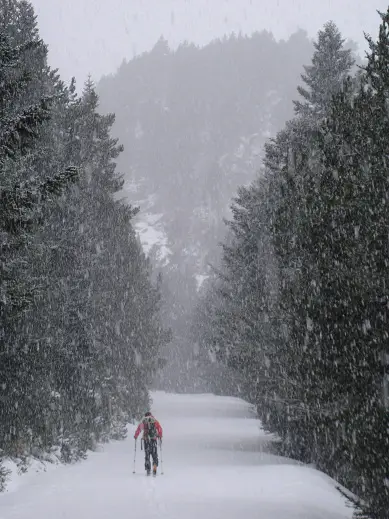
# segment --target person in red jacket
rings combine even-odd
[[[158,464],[159,462],[158,457],[157,440],[162,441],[163,430],[158,420],[153,416],[151,412],[146,412],[142,420],[139,424],[134,435],[135,441],[143,430],[143,438],[145,454],[145,470],[149,476],[151,469],[150,457],[152,458],[153,464],[153,474],[156,475]]]

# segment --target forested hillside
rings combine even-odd
[[[186,43],[173,52],[162,37],[151,51],[123,64],[116,73],[101,80],[98,85],[101,110],[118,114],[113,130],[126,147],[119,160],[120,168],[126,172],[125,189],[132,202],[140,205],[141,211],[137,224],[141,239],[152,260],[163,273],[163,290],[166,311],[165,321],[174,331],[173,343],[167,353],[169,360],[166,379],[174,390],[192,386],[187,362],[192,356],[193,344],[189,336],[190,321],[197,298],[197,290],[210,271],[209,264],[215,264],[219,256],[219,244],[225,233],[223,218],[229,215],[230,200],[239,185],[247,185],[254,179],[263,158],[262,149],[267,139],[275,134],[293,114],[293,97],[304,65],[310,62],[314,47],[304,31],[297,32],[286,41],[276,41],[271,33],[264,31],[250,36],[234,35],[213,42],[202,48]]]
[[[103,78],[98,85],[101,110],[117,113],[114,131],[122,140],[125,150],[120,159],[120,166],[128,171],[126,178],[127,188],[149,213],[161,216],[160,227],[167,239],[167,246],[178,264],[187,265],[192,275],[203,274],[209,252],[214,246],[220,220],[237,185],[250,181],[260,161],[256,157],[267,137],[274,134],[292,114],[292,94],[302,69],[302,64],[308,62],[312,51],[311,44],[304,32],[297,33],[287,42],[277,43],[270,33],[264,32],[250,37],[231,37],[222,41],[215,41],[202,49],[189,44],[182,45],[175,51],[170,51],[167,42],[161,38],[151,52],[123,64],[114,76]]]

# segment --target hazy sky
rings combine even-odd
[[[74,75],[82,83],[89,72],[96,81],[103,75],[114,72],[123,59],[150,49],[162,34],[169,41],[172,47],[184,39],[203,44],[214,38],[233,31],[247,33],[266,28],[272,31],[276,38],[284,38],[300,27],[314,35],[326,21],[332,19],[337,23],[345,37],[355,39],[364,50],[363,30],[376,37],[380,18],[375,10],[387,11],[389,0],[31,0],[37,12],[41,35],[50,48],[50,64],[60,69],[63,79],[68,80]]]

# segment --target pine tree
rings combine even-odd
[[[266,146],[266,167],[274,177],[272,181],[273,197],[276,201],[273,210],[272,224],[275,250],[280,270],[281,303],[282,314],[288,329],[289,346],[283,361],[286,379],[290,381],[286,399],[294,403],[287,407],[288,416],[287,443],[290,453],[306,461],[311,461],[318,456],[317,438],[323,422],[327,420],[324,409],[320,412],[324,391],[328,391],[327,383],[314,375],[315,370],[325,372],[320,355],[307,341],[310,330],[316,324],[310,309],[316,282],[316,269],[310,246],[311,242],[304,227],[315,215],[310,206],[317,196],[317,184],[320,177],[320,152],[316,143],[321,122],[329,110],[332,97],[342,89],[342,84],[353,64],[350,51],[343,48],[344,43],[335,25],[330,22],[319,32],[311,67],[305,67],[307,73],[302,77],[307,89],[299,86],[298,90],[306,102],[296,101],[295,108],[297,117],[289,123],[273,142]]]
[[[152,282],[151,269],[133,229],[132,220],[137,210],[116,199],[124,182],[116,170],[116,161],[123,148],[109,135],[115,118],[113,114],[103,116],[98,113],[98,99],[92,81],[88,79],[81,97],[76,96],[74,80],[68,88],[46,64],[47,50],[39,36],[32,6],[26,1],[2,0],[0,6],[0,72],[1,84],[0,116],[1,240],[0,333],[1,373],[1,447],[4,454],[17,456],[40,455],[61,444],[64,462],[82,456],[99,441],[124,437],[127,424],[148,405],[150,382],[159,365],[159,347],[170,339],[160,322],[160,286]],[[4,484],[5,473],[0,474]]]
[[[2,237],[0,249],[1,259],[1,301],[0,305],[2,372],[2,404],[1,409],[2,447],[7,452],[17,451],[28,434],[28,418],[32,410],[28,389],[33,375],[29,370],[29,359],[34,353],[29,345],[23,344],[20,335],[22,314],[30,307],[37,290],[36,280],[31,278],[26,259],[30,253],[33,234],[40,219],[42,207],[58,195],[69,182],[75,179],[76,170],[70,169],[58,174],[37,174],[30,161],[38,142],[39,131],[50,117],[50,108],[47,99],[41,99],[38,103],[29,105],[26,94],[29,84],[29,78],[24,73],[22,65],[24,52],[38,44],[27,42],[24,46],[14,47],[6,34],[0,33],[0,70],[1,84],[0,121],[1,125],[0,138],[0,162],[2,222]]]
[[[165,335],[158,322],[158,290],[150,283],[150,268],[137,241],[131,222],[137,210],[115,200],[124,182],[116,172],[115,160],[123,148],[109,135],[115,117],[111,114],[103,116],[98,113],[98,99],[90,78],[85,85],[81,98],[70,100],[62,123],[68,130],[64,138],[63,157],[79,167],[82,173],[76,187],[67,193],[49,214],[49,223],[45,228],[43,241],[51,244],[52,256],[47,268],[49,278],[43,311],[47,304],[52,311],[48,316],[41,315],[47,329],[51,329],[46,342],[53,369],[53,384],[61,403],[61,429],[58,433],[66,446],[64,452],[69,456],[68,447],[77,457],[94,446],[96,441],[123,436],[126,424],[148,400],[148,385],[157,365],[159,345],[163,343]]]
[[[321,171],[322,152],[318,143],[322,122],[330,109],[332,96],[342,90],[342,83],[353,65],[350,52],[343,49],[343,41],[335,25],[329,22],[319,34],[312,63],[303,77],[306,87],[298,88],[305,101],[296,101],[296,116],[277,137],[266,146],[265,174],[258,184],[240,192],[233,214],[232,230],[234,235],[233,246],[225,248],[224,260],[226,269],[222,277],[222,288],[227,304],[223,305],[218,330],[225,328],[222,343],[230,362],[248,380],[244,395],[257,405],[265,425],[283,439],[284,453],[307,462],[316,461],[321,454],[322,444],[319,436],[328,420],[326,406],[320,407],[330,393],[331,377],[325,374],[327,365],[317,352],[317,348],[308,346],[313,335],[311,328],[316,326],[312,308],[317,272],[307,226],[315,214],[315,204]],[[271,279],[271,291],[265,282]]]
[[[320,205],[326,213],[317,214],[318,230],[322,237],[318,243],[318,263],[323,273],[323,287],[331,279],[331,289],[318,300],[320,312],[328,321],[320,327],[327,332],[325,337],[333,343],[324,345],[331,355],[328,359],[332,366],[333,398],[338,400],[336,421],[342,423],[343,431],[336,436],[343,450],[343,462],[354,476],[351,485],[361,500],[356,503],[363,517],[388,518],[389,494],[387,484],[389,466],[386,454],[389,442],[388,415],[383,396],[385,366],[383,360],[387,351],[387,252],[388,200],[386,154],[388,134],[387,98],[389,85],[387,71],[389,61],[388,46],[389,11],[382,18],[378,41],[368,38],[370,49],[366,71],[359,89],[356,93],[351,82],[343,94],[336,99],[321,144],[325,159],[321,191],[326,203]],[[333,267],[328,269],[328,262],[323,261],[324,256],[333,258]]]
[[[301,77],[306,86],[298,86],[298,92],[305,101],[294,101],[296,115],[318,117],[325,116],[330,106],[333,95],[337,93],[342,87],[343,83],[354,64],[350,49],[345,49],[345,42],[334,22],[328,22],[318,34],[317,41],[314,42],[315,51],[312,59],[312,64],[304,67],[306,73]]]
[[[385,88],[379,71],[384,71],[385,50],[376,61],[375,52],[379,48],[370,42],[374,57],[369,57],[366,78],[350,79],[327,108],[327,121],[319,123],[304,147],[294,145],[290,173],[282,184],[285,202],[277,217],[275,230],[276,246],[287,267],[292,267],[292,274],[284,288],[283,308],[291,317],[291,349],[298,363],[295,380],[301,388],[295,396],[306,408],[302,416],[288,425],[293,445],[303,444],[309,451],[309,459],[363,497],[359,505],[367,516],[387,518],[388,503],[385,480],[388,470],[386,464],[378,461],[378,453],[387,448],[387,414],[382,404],[382,344],[385,340],[386,306],[384,286],[386,273],[385,246],[387,222],[385,160],[386,112],[383,92]],[[376,80],[382,89],[368,88]],[[386,30],[381,28],[381,43]],[[388,48],[384,42],[380,50]],[[355,86],[362,82],[356,93]]]

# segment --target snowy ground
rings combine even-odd
[[[18,486],[13,485],[12,491],[0,496],[0,519],[128,519],[239,519],[245,518],[275,519],[349,519],[352,514],[334,487],[333,481],[314,469],[299,466],[290,461],[266,453],[266,436],[260,428],[260,423],[252,416],[248,405],[238,399],[203,395],[172,395],[157,392],[154,396],[153,410],[164,426],[163,461],[164,474],[154,478],[144,476],[142,452],[138,452],[136,468],[137,474],[133,474],[133,453],[134,441],[130,433],[128,440],[107,445],[103,451],[91,454],[87,461],[71,466],[61,466],[46,473],[25,475],[18,480]]]

